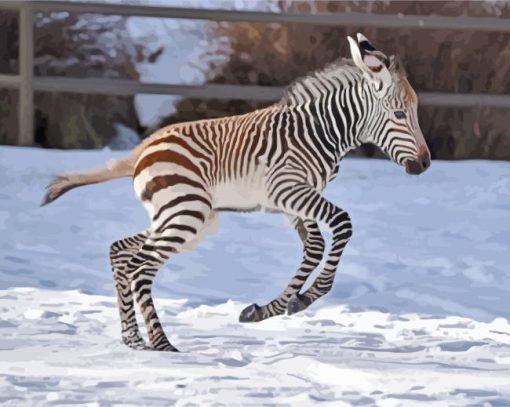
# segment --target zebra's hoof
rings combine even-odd
[[[146,350],[150,349],[146,344],[144,340],[141,336],[123,336],[123,343],[133,350]]]
[[[172,345],[164,334],[156,337],[152,337],[150,340],[151,344],[151,350],[155,351],[168,352],[179,352],[179,350]]]
[[[155,347],[149,348],[154,351],[169,352],[180,352],[179,350],[172,345],[171,344],[167,344],[167,345],[159,347],[153,348]]]
[[[243,323],[248,322],[257,322],[261,320],[262,318],[261,308],[260,306],[256,304],[252,304],[244,309],[240,314],[239,318],[239,322]]]
[[[287,315],[291,315],[304,310],[305,309],[310,305],[310,301],[308,298],[301,295],[297,294],[289,301],[287,308]]]

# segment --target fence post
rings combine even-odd
[[[34,144],[34,126],[33,79],[34,39],[33,35],[34,31],[33,26],[33,11],[30,3],[27,2],[20,7],[19,22],[19,72],[21,79],[19,90],[18,119],[18,132],[17,145],[30,146]]]

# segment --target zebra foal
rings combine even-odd
[[[162,264],[175,254],[192,248],[214,231],[218,213],[227,210],[243,211],[264,210],[283,213],[287,216],[303,241],[303,259],[295,275],[279,296],[263,306],[253,304],[243,310],[239,318],[241,322],[254,322],[285,313],[291,314],[303,310],[331,289],[340,257],[352,234],[351,221],[347,212],[322,197],[321,192],[337,174],[340,160],[349,151],[364,143],[374,143],[410,174],[419,174],[430,166],[430,155],[418,123],[416,94],[409,83],[399,59],[376,50],[363,35],[358,34],[357,41],[348,36],[352,60],[343,59],[296,81],[288,89],[280,101],[266,108],[244,115],[172,125],[161,129],[145,140],[126,159],[114,160],[99,170],[64,175],[56,178],[49,186],[43,204],[51,202],[72,188],[122,177],[133,177],[135,191],[148,212],[151,220],[150,228],[138,234],[111,244],[110,255],[117,296],[124,343],[132,348],[177,351],[165,335],[154,306],[151,292],[152,282]],[[325,246],[318,222],[323,222],[332,230],[333,240],[327,255],[324,268],[308,290],[301,292],[304,283],[323,258]],[[138,303],[147,328],[149,347],[140,333],[135,317],[134,300]]]

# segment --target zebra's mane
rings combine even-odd
[[[352,80],[354,76],[361,76],[361,71],[354,63],[351,59],[341,58],[321,68],[310,72],[304,76],[299,78],[290,84],[285,90],[281,102],[287,105],[292,105],[304,100],[312,99],[320,94],[320,90],[318,87],[318,80],[326,79],[344,82],[345,81]]]
[[[296,80],[287,87],[280,102],[287,106],[291,106],[312,100],[320,96],[325,83],[330,85],[332,83],[345,84],[362,77],[362,71],[355,64],[352,59],[341,58],[320,69],[315,70]],[[397,89],[402,85],[406,94],[413,94],[412,89],[406,79],[407,75],[400,59],[398,56],[392,55],[385,62],[394,79],[399,85]]]

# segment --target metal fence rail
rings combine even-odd
[[[274,23],[287,24],[291,23],[332,26],[332,25],[395,28],[414,28],[510,32],[510,22],[505,19],[492,17],[473,17],[461,16],[457,17],[377,14],[368,14],[352,12],[344,14],[334,13],[321,13],[313,14],[292,12],[280,13],[258,11],[220,10],[156,6],[148,6],[132,4],[106,4],[97,2],[73,3],[51,0],[39,0],[35,1],[25,1],[34,11],[63,11],[75,13],[91,13],[130,16],[165,18],[175,18],[218,21]],[[19,9],[20,1],[3,1],[3,7]]]
[[[40,11],[63,11],[73,13],[91,13],[160,18],[175,18],[237,22],[241,21],[271,23],[377,27],[390,28],[438,29],[510,32],[510,23],[508,19],[488,18],[399,15],[382,15],[357,13],[333,14],[278,13],[230,10],[216,10],[101,3],[73,3],[52,0],[30,1],[12,1],[0,0],[0,9],[18,10],[20,14],[20,38],[19,61],[20,71],[18,75],[10,75],[0,74],[0,87],[18,89],[20,94],[19,103],[19,129],[17,141],[19,145],[33,145],[33,117],[34,113],[33,96],[34,91],[66,92],[129,95],[140,93],[157,94],[171,94],[197,98],[246,99],[260,101],[270,101],[278,99],[284,88],[261,86],[219,84],[187,85],[145,83],[129,80],[115,80],[103,78],[33,77],[33,13]],[[510,96],[504,95],[475,94],[427,93],[419,93],[420,104],[447,107],[466,107],[487,106],[505,108],[510,108]]]
[[[66,92],[90,94],[131,95],[139,93],[148,94],[169,94],[195,98],[236,99],[242,99],[258,101],[274,101],[280,99],[286,87],[251,85],[213,84],[195,85],[180,85],[156,83],[142,83],[132,80],[126,80],[102,78],[85,78],[78,80],[74,78],[48,77],[36,77],[33,81],[34,90],[52,92]],[[418,94],[420,101],[420,105],[427,106],[456,107],[471,107],[488,106],[502,108],[510,108],[510,97],[503,95],[444,93],[427,92]]]

